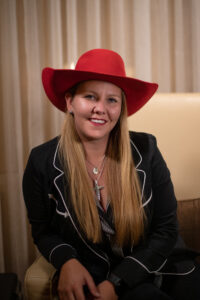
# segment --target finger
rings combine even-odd
[[[76,298],[73,293],[71,293],[67,295],[69,296],[65,299],[68,300],[76,300]]]
[[[76,300],[76,299],[72,292],[64,291],[63,291],[59,293],[59,299],[62,300]]]
[[[80,288],[79,288],[75,290],[74,291],[75,299],[78,300],[86,300],[83,289],[81,286]]]
[[[76,300],[76,299],[73,293],[66,293],[63,299],[64,300]]]
[[[85,279],[86,281],[86,283],[90,292],[92,295],[93,296],[97,298],[100,297],[100,294],[96,286],[92,277],[88,275]]]

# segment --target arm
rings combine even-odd
[[[157,147],[155,137],[150,136],[149,144],[150,142],[149,150],[152,154],[150,161],[150,169],[148,169],[147,177],[151,175],[152,198],[151,203],[153,212],[151,221],[147,225],[147,234],[144,239],[139,245],[134,247],[131,253],[126,257],[123,260],[113,271],[113,273],[120,278],[130,287],[132,287],[142,282],[152,274],[155,274],[161,271],[167,261],[167,258],[171,253],[175,245],[177,238],[177,230],[176,207],[177,206],[169,171],[163,158]]]
[[[76,249],[66,242],[60,237],[58,233],[52,225],[53,211],[52,202],[48,197],[49,180],[48,175],[48,171],[45,164],[45,160],[43,156],[36,153],[33,150],[30,155],[24,174],[23,181],[23,190],[24,198],[27,209],[29,221],[31,225],[32,234],[34,242],[37,246],[39,250],[42,254],[49,262],[53,264],[56,269],[60,269],[60,268],[65,262],[71,258],[77,258],[77,254]]]
[[[55,226],[52,226],[53,212],[56,208],[51,206],[52,203],[48,197],[49,184],[48,171],[47,165],[44,164],[46,162],[32,152],[29,158],[25,171],[23,181],[23,187],[24,197],[28,213],[28,217],[31,225],[33,238],[36,245],[44,257],[50,262],[60,271],[59,275],[58,290],[60,299],[66,299],[66,297],[73,297],[74,294],[77,299],[85,299],[83,290],[83,286],[86,284],[90,292],[94,297],[98,298],[99,295],[93,279],[87,270],[78,260],[78,256],[75,248],[71,244],[67,243],[60,237],[59,232],[56,232]]]

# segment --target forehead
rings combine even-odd
[[[77,92],[88,91],[100,92],[101,91],[106,91],[109,93],[119,95],[121,98],[122,89],[112,83],[104,81],[94,80],[88,80],[90,81],[85,81],[80,83],[77,87]]]

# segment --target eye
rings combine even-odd
[[[83,97],[90,100],[95,100],[96,99],[94,95],[92,94],[87,94]]]
[[[111,103],[117,103],[119,101],[115,98],[111,97],[107,99],[109,100],[108,101]]]

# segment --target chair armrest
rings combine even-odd
[[[55,286],[56,285],[55,280],[56,282],[56,269],[42,256],[38,257],[33,263],[27,270],[25,276],[24,284],[25,292],[25,299],[28,300],[54,300],[58,299]]]

